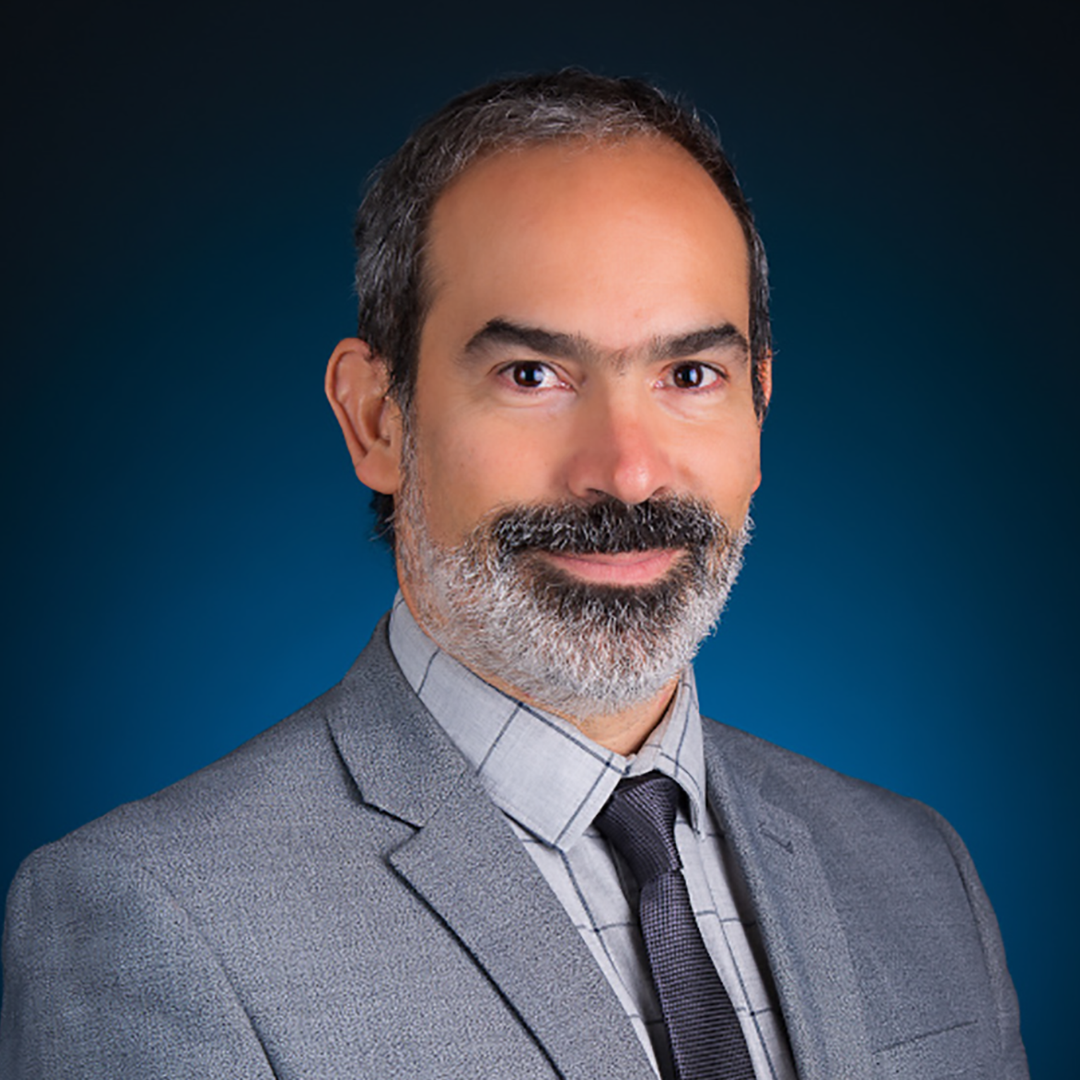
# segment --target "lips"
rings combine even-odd
[[[535,553],[546,562],[574,578],[598,584],[622,586],[646,585],[655,582],[666,574],[682,553],[678,548],[663,548],[653,550],[615,553],[601,552],[582,553],[549,551]]]

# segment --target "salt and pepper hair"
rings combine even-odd
[[[617,142],[636,137],[663,137],[684,148],[710,175],[736,215],[747,244],[749,256],[751,369],[755,410],[763,418],[766,404],[761,367],[771,348],[766,257],[748,205],[715,131],[689,105],[638,79],[602,77],[576,68],[554,73],[505,78],[480,87],[454,99],[415,130],[402,146],[372,174],[355,221],[358,334],[388,366],[390,392],[407,418],[416,384],[420,333],[432,298],[424,255],[433,206],[446,187],[475,161],[500,151],[565,140]],[[375,495],[377,531],[389,532],[393,501],[390,496]]]

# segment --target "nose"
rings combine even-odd
[[[631,392],[594,394],[587,403],[582,403],[577,414],[568,457],[567,483],[573,497],[589,502],[605,494],[628,504],[639,504],[670,487],[673,479],[673,470],[669,452],[665,446],[658,417],[652,415],[647,402],[637,401]]]

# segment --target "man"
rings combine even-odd
[[[759,471],[759,430],[771,387],[765,260],[745,201],[713,135],[692,115],[646,85],[571,72],[496,83],[459,98],[418,130],[372,183],[357,220],[360,335],[334,350],[326,387],[360,479],[375,491],[381,521],[394,540],[401,594],[345,680],[313,704],[178,786],[116,811],[29,858],[9,898],[1,1066],[6,1077],[795,1077],[1026,1077],[1015,1002],[994,917],[961,842],[933,811],[699,717],[690,660],[719,615],[739,566]]]

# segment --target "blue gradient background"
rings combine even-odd
[[[938,807],[967,838],[998,911],[1020,997],[1034,1076],[1070,1076],[1076,935],[1071,781],[1076,753],[1076,403],[1075,26],[1059,7],[1029,2],[1015,21],[983,5],[593,4],[350,7],[313,0],[289,10],[257,5],[42,4],[19,15],[4,48],[7,110],[4,454],[9,623],[4,676],[0,888],[31,849],[209,762],[319,693],[342,675],[394,593],[390,558],[366,539],[369,515],[320,385],[333,343],[352,331],[349,225],[362,177],[423,116],[454,93],[502,72],[581,63],[612,74],[649,74],[715,115],[754,205],[772,258],[778,355],[754,545],[722,628],[699,660],[703,700],[712,715]]]

